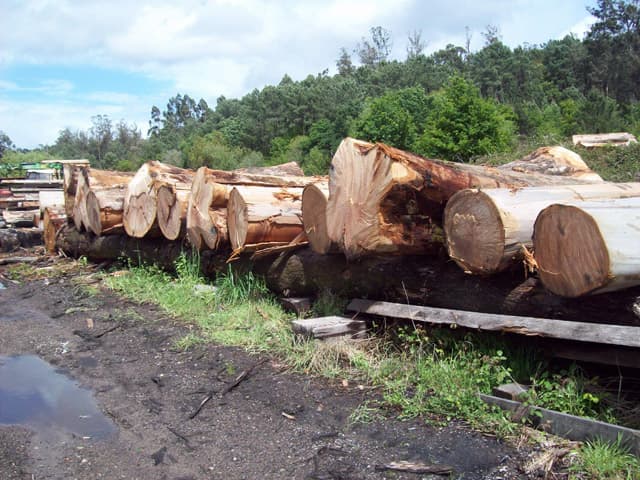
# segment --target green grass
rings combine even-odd
[[[212,288],[195,288],[205,282],[197,269],[197,259],[182,257],[176,264],[177,276],[172,276],[155,267],[131,267],[128,275],[107,277],[108,287],[140,302],[153,302],[170,314],[196,327],[193,331],[175,343],[175,348],[183,350],[209,342],[242,347],[248,351],[268,353],[293,370],[363,383],[379,390],[382,398],[381,406],[402,418],[421,417],[427,421],[442,424],[454,419],[463,420],[475,428],[505,436],[517,433],[520,427],[510,422],[505,413],[482,402],[477,393],[491,393],[492,387],[515,380],[532,385],[528,400],[531,404],[608,421],[616,421],[603,398],[576,368],[558,372],[553,370],[532,350],[502,341],[491,335],[463,333],[456,330],[415,327],[387,328],[385,335],[357,342],[329,342],[307,341],[293,335],[290,326],[292,316],[285,313],[268,291],[263,281],[250,273],[238,274],[230,270],[216,279]],[[334,313],[343,300],[329,293],[324,293],[314,307],[318,314]],[[352,422],[367,422],[377,417],[376,407],[365,403],[352,414]]]
[[[640,479],[640,460],[629,452],[629,450],[622,445],[620,439],[616,442],[612,444],[602,440],[598,439],[593,441],[585,443],[579,451],[576,460],[570,469],[576,479],[619,480],[636,480]]]

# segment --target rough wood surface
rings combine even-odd
[[[501,271],[522,261],[524,251],[533,247],[533,227],[538,214],[551,204],[593,199],[640,197],[640,183],[603,183],[561,186],[529,187],[518,189],[469,189],[461,191],[452,196],[445,209],[444,224],[448,253],[465,271],[475,274],[491,274]]]
[[[595,179],[592,175],[585,180],[568,174],[556,175],[542,174],[527,170],[522,162],[497,168],[427,159],[381,144],[372,144],[348,138],[342,142],[333,158],[329,184],[330,195],[327,207],[327,230],[330,239],[338,244],[349,259],[374,254],[427,254],[441,251],[443,247],[442,217],[446,202],[455,192],[468,188],[518,188],[535,185],[553,185],[585,182]]]
[[[366,330],[366,323],[363,321],[341,316],[328,316],[326,317],[320,317],[304,319],[297,319],[292,322],[292,328],[295,333],[311,338],[319,339],[323,338],[348,335],[351,336],[358,336]]]
[[[534,230],[534,252],[540,278],[545,287],[557,295],[573,297],[622,289],[640,284],[640,251],[638,247],[640,240],[640,198],[629,198],[593,201],[575,202],[571,205],[552,205],[541,211],[536,220]]]
[[[203,167],[197,170],[193,180],[186,216],[186,229],[188,238],[191,244],[199,250],[206,248],[215,250],[228,241],[226,211],[230,191],[234,186],[303,187],[315,181],[321,181],[322,177],[305,177],[298,165],[294,161],[286,164],[269,167],[255,167],[250,169],[230,171],[215,170]]]
[[[331,241],[328,234],[327,227],[327,215],[326,215],[329,193],[328,182],[309,184],[304,188],[302,196],[302,212],[304,229],[312,249],[319,254],[327,254],[338,250],[337,245]]]
[[[95,223],[95,219],[98,215],[96,211],[91,212],[92,219],[89,219],[89,213],[87,209],[87,199],[91,191],[96,192],[107,189],[116,188],[124,189],[128,183],[133,177],[133,173],[102,170],[84,167],[78,168],[75,190],[75,197],[71,217],[77,229],[95,229],[96,232],[101,230],[100,225]],[[92,205],[92,208],[99,207],[99,200]]]
[[[498,331],[533,336],[540,336],[578,341],[640,348],[640,327],[631,327],[616,325],[610,325],[550,319],[491,314],[402,304],[396,303],[372,301],[361,299],[353,299],[348,306],[346,310],[360,313],[426,322],[429,323],[451,325],[487,331]]]
[[[582,146],[586,148],[590,148],[608,146],[626,146],[632,143],[637,143],[637,140],[634,135],[626,132],[620,132],[616,133],[596,134],[589,134],[573,135],[572,140],[574,145]]]
[[[228,226],[230,243],[234,250],[249,248],[253,245],[261,244],[261,248],[267,248],[272,244],[288,243],[300,237],[304,232],[302,221],[301,202],[302,188],[288,187],[270,187],[234,187],[230,193],[228,207]]]
[[[67,222],[67,217],[64,206],[62,207],[45,207],[43,214],[43,236],[45,247],[48,253],[52,254],[56,254],[56,248],[55,246],[57,235],[61,229]]]
[[[123,223],[127,234],[133,237],[141,238],[148,234],[156,234],[161,233],[158,226],[157,217],[158,206],[157,201],[158,189],[163,185],[170,185],[176,190],[190,191],[194,173],[195,172],[155,161],[150,161],[141,166],[128,184],[125,192],[123,212]],[[176,208],[181,208],[175,201]]]
[[[85,201],[85,208],[84,223],[87,229],[97,235],[122,233],[124,231],[123,222],[123,214],[124,194],[126,189],[126,185],[122,184],[109,187],[89,189]]]

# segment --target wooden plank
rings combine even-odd
[[[589,342],[624,346],[640,348],[640,327],[632,327],[567,321],[553,319],[513,316],[409,305],[360,299],[353,299],[348,306],[348,310],[362,313],[406,319],[431,323],[465,327],[479,330],[508,332],[531,336],[539,336],[573,340],[583,342]]]
[[[322,338],[348,334],[354,334],[362,332],[366,329],[366,325],[365,321],[355,320],[349,317],[333,316],[305,319],[300,319],[292,321],[292,327],[294,332],[312,338]]]
[[[519,402],[488,395],[480,394],[480,398],[487,403],[518,414],[524,409],[528,409],[524,413],[534,422],[550,433],[576,441],[585,441],[600,438],[612,443],[617,442],[618,438],[636,455],[640,455],[640,431],[595,420],[563,413],[534,406],[527,406]]]

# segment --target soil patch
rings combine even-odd
[[[136,305],[106,290],[91,292],[69,274],[61,278],[48,278],[17,285],[10,283],[0,293],[0,356],[31,355],[39,357],[86,389],[91,390],[99,408],[115,426],[115,433],[101,439],[56,427],[54,436],[16,426],[0,426],[0,479],[122,478],[129,479],[401,479],[430,478],[410,473],[376,470],[377,465],[400,461],[451,465],[456,479],[499,479],[522,478],[520,468],[527,454],[456,423],[446,427],[432,427],[419,420],[399,421],[389,411],[387,417],[365,424],[353,424],[349,417],[362,402],[375,400],[377,392],[351,384],[344,384],[286,372],[274,359],[249,355],[239,349],[214,345],[201,345],[185,352],[174,349],[175,342],[190,332],[187,324],[168,317],[152,305]],[[205,398],[209,398],[197,415],[193,416]]]

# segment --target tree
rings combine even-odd
[[[424,50],[426,47],[426,42],[422,38],[422,32],[419,30],[415,30],[409,34],[408,38],[407,55],[407,60],[413,59],[423,54]]]
[[[493,101],[483,99],[477,88],[461,77],[453,77],[444,90],[433,95],[432,104],[424,128],[424,133],[415,144],[415,150],[420,154],[457,161],[468,161],[475,156],[484,155],[509,148],[513,139],[513,124],[504,110]]]
[[[368,104],[354,123],[352,127],[352,136],[371,141],[380,141],[402,149],[411,149],[419,131],[417,124],[423,125],[426,118],[426,113],[428,109],[428,99],[423,89],[417,87],[389,92],[381,97],[369,100]]]
[[[362,40],[357,46],[356,51],[362,64],[368,66],[372,67],[386,61],[391,52],[392,47],[391,32],[380,26],[370,28],[371,41],[364,38]]]
[[[2,159],[4,155],[4,154],[7,150],[11,150],[15,147],[12,141],[8,135],[0,129],[0,159]]]
[[[340,50],[340,55],[336,63],[339,75],[346,76],[353,74],[355,70],[351,57],[347,51],[343,46]]]
[[[112,123],[107,115],[97,115],[91,118],[93,124],[89,131],[90,137],[90,147],[97,163],[97,166],[103,168],[108,167],[105,161],[105,157],[110,147],[113,137]]]

